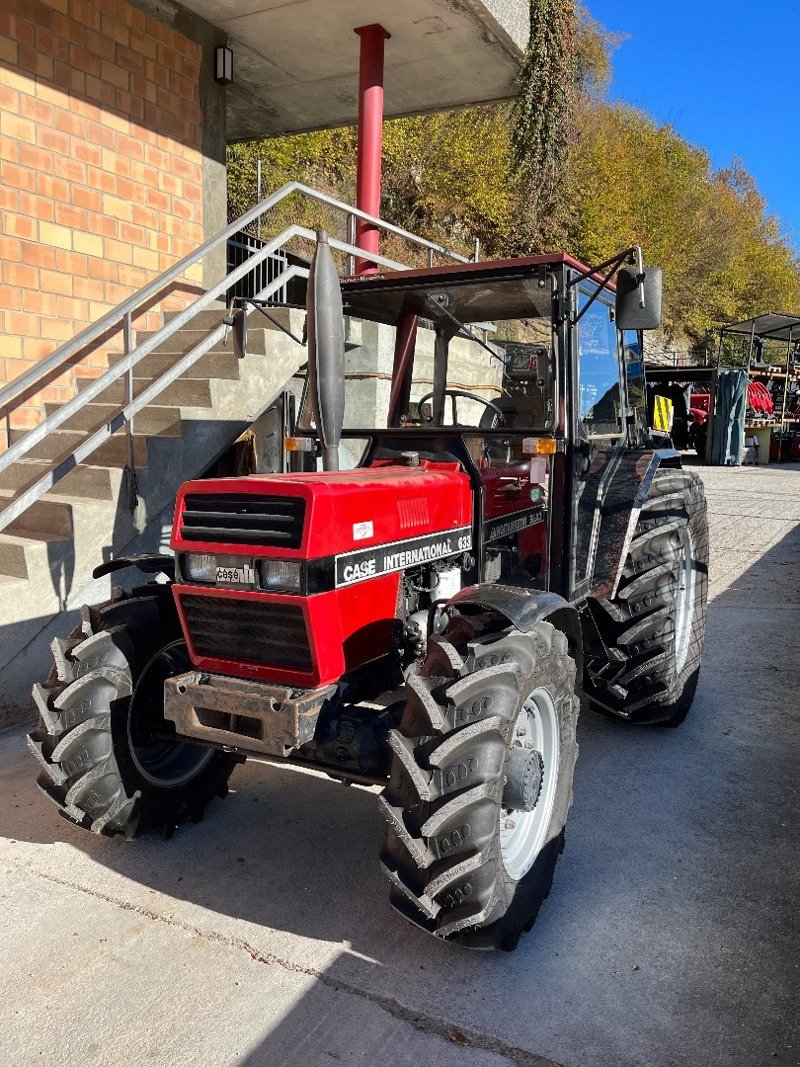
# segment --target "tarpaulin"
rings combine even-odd
[[[714,426],[714,434],[711,453],[711,463],[715,465],[740,465],[743,447],[748,378],[744,370],[737,369],[719,370],[717,381]]]

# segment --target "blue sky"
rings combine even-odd
[[[586,0],[590,13],[612,31],[629,34],[614,56],[614,79],[609,95],[644,108],[658,121],[670,123],[692,143],[706,148],[717,165],[726,165],[734,155],[741,158],[767,200],[769,211],[779,216],[794,247],[800,248],[800,64],[797,60],[800,37],[800,0],[765,0],[753,5],[734,0],[637,0],[623,5],[617,0]]]

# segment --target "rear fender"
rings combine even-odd
[[[589,595],[599,599],[610,599],[615,596],[642,506],[649,492],[658,469],[662,467],[681,468],[681,457],[679,452],[669,447],[651,450],[623,452],[607,484],[602,504],[596,511],[590,547],[590,580]]]
[[[471,586],[461,590],[448,601],[448,605],[461,609],[472,606],[497,613],[518,630],[525,633],[530,633],[538,622],[547,621],[567,637],[570,653],[576,661],[578,680],[583,676],[583,647],[581,623],[578,611],[559,595],[551,592],[528,590],[496,584]]]

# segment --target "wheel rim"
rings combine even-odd
[[[558,776],[560,749],[560,737],[557,713],[550,694],[544,689],[537,689],[525,701],[515,724],[511,747],[527,747],[540,753],[543,767],[542,780],[538,800],[530,812],[502,808],[500,828],[501,857],[507,874],[518,882],[529,871],[545,843],[553,812]]]
[[[678,592],[676,600],[675,635],[676,673],[680,673],[685,665],[688,654],[691,638],[694,596],[694,576],[693,541],[688,526],[683,532],[681,539],[681,565],[678,577]]]
[[[165,680],[190,668],[190,663],[185,643],[179,640],[166,646],[147,663],[134,689],[129,706],[127,727],[130,752],[137,771],[145,780],[156,787],[175,789],[185,785],[204,769],[214,756],[213,750],[185,742],[168,740],[162,736],[166,726],[163,716],[163,685]]]

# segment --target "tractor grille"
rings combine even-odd
[[[262,496],[251,494],[192,494],[185,497],[181,518],[180,533],[183,540],[244,544],[271,547],[300,548],[305,512],[305,499],[298,497]]]
[[[182,595],[181,602],[189,634],[197,655],[216,658],[248,661],[271,666],[311,671],[312,667],[308,637],[302,611],[299,606],[268,601],[193,595]]]

